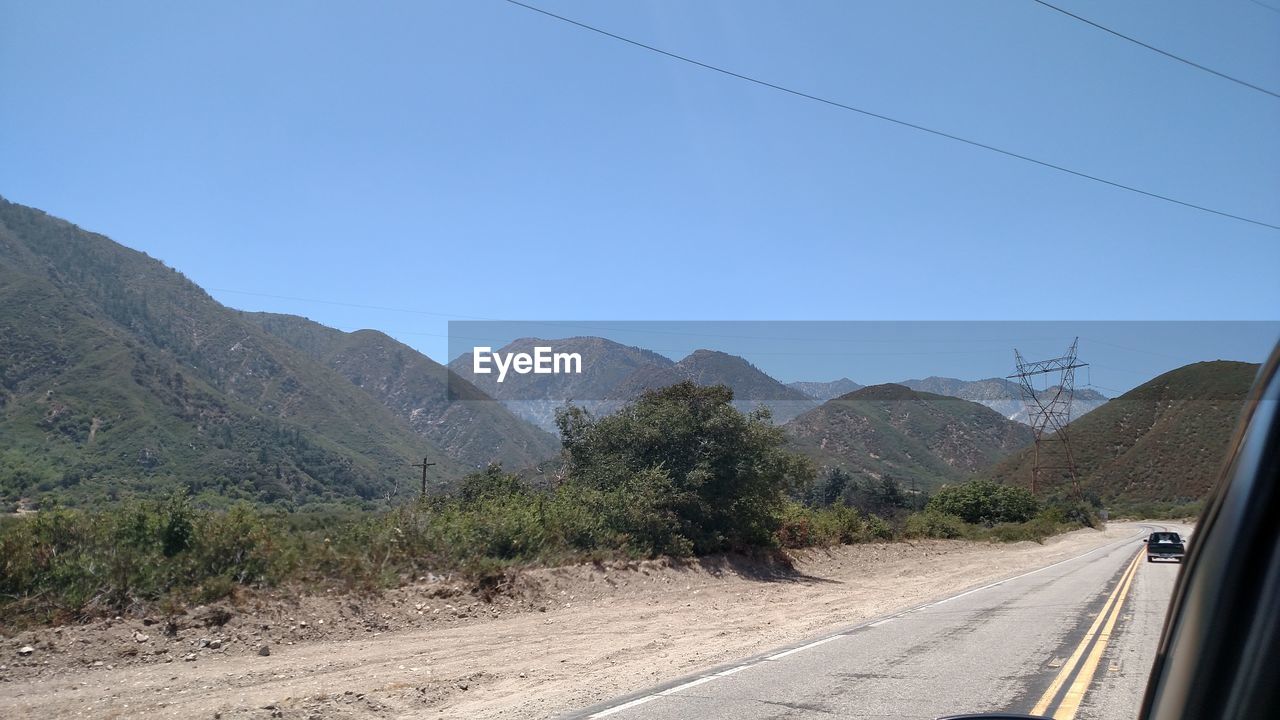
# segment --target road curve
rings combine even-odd
[[[985,711],[1039,712],[1062,720],[1117,720],[1135,717],[1180,564],[1146,563],[1142,539],[1153,529],[1170,529],[1189,535],[1189,527],[1168,523],[1131,523],[1132,535],[1074,558],[787,647],[718,667],[564,716],[618,720],[746,720],[770,718],[840,718],[929,719],[949,714]]]

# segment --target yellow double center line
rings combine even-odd
[[[1051,716],[1056,720],[1073,720],[1085,693],[1091,683],[1119,616],[1121,608],[1128,593],[1143,554],[1141,549],[1132,560],[1091,626],[1045,692],[1031,711],[1032,715],[1047,715],[1049,707],[1079,666],[1079,672]],[[1082,666],[1080,663],[1092,642],[1092,647]]]

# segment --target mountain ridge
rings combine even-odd
[[[901,384],[888,383],[864,387],[829,401],[793,419],[785,426],[794,447],[820,464],[875,478],[887,477],[929,488],[963,479],[1032,441],[1031,429],[1007,419],[983,405],[958,398],[913,390]]]
[[[1253,363],[1219,360],[1193,363],[1164,373],[1125,393],[1067,426],[1082,488],[1109,502],[1148,501],[1192,502],[1205,498],[1217,479],[1232,432],[1259,366]],[[982,474],[1001,482],[1030,485],[1032,458],[1026,451],[1005,459]],[[1067,478],[1049,475],[1044,485],[1063,486]]]
[[[1008,418],[1026,424],[1030,422],[1020,386],[1005,378],[989,378],[972,382],[950,377],[931,376],[923,379],[910,379],[898,383],[913,389],[965,399],[983,404]],[[1077,419],[1107,402],[1107,398],[1091,388],[1077,388],[1074,392],[1070,416]],[[1055,386],[1045,391],[1054,390]]]
[[[864,386],[845,377],[835,380],[826,382],[814,381],[799,381],[787,383],[787,386],[792,388],[819,402],[824,402],[864,387]]]
[[[239,317],[181,274],[149,256],[50,215],[0,198],[0,332],[8,340],[0,364],[0,437],[0,493],[7,497],[55,494],[78,502],[183,486],[212,497],[293,503],[353,499],[373,500],[394,491],[408,461],[431,457],[444,477],[456,477],[463,469],[340,376]]]
[[[346,333],[302,317],[270,313],[241,312],[244,316],[313,359],[331,368],[391,410],[418,433],[453,458],[475,468],[497,461],[515,470],[556,456],[561,448],[555,437],[512,414],[502,405],[446,367],[380,331],[367,328]]]

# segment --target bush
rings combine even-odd
[[[850,544],[866,540],[866,524],[857,510],[848,506],[836,505],[819,512],[818,521],[819,535],[824,544]]]
[[[866,519],[864,525],[864,535],[867,540],[889,540],[893,538],[894,534],[892,526],[884,519],[876,515],[869,515]]]
[[[1067,528],[1054,513],[1043,513],[1030,520],[1022,523],[1005,523],[997,525],[990,529],[989,538],[1001,542],[1012,542],[1029,541],[1041,543],[1048,537],[1057,534]]]
[[[1036,517],[1045,516],[1049,517],[1059,524],[1071,524],[1083,527],[1100,527],[1102,522],[1095,508],[1087,502],[1060,499],[1050,501],[1042,512]]]
[[[1041,509],[1040,504],[1027,489],[1015,486],[998,484],[987,480],[976,480],[961,484],[944,487],[933,496],[926,507],[939,513],[956,516],[967,523],[989,527],[999,523],[1019,523],[1032,519]]]
[[[176,495],[163,502],[131,501],[105,512],[53,509],[14,519],[0,526],[0,599],[4,611],[45,619],[74,619],[100,613],[119,612],[142,607],[176,594],[202,597],[226,595],[232,584],[268,584],[291,575],[296,565],[296,538],[269,529],[258,511],[242,506],[224,514],[195,511],[183,495]]]
[[[812,481],[813,469],[806,459],[784,450],[785,438],[782,429],[772,425],[765,413],[745,415],[732,407],[733,392],[725,386],[701,387],[688,381],[650,392],[618,412],[597,420],[580,408],[566,408],[557,414],[570,482],[586,489],[608,493],[627,486],[636,487],[637,477],[660,481],[667,497],[650,501],[647,506],[662,517],[639,524],[651,527],[671,527],[673,543],[683,538],[698,554],[771,545],[781,524],[787,497]]]
[[[817,535],[814,525],[813,512],[799,506],[791,506],[784,515],[775,533],[776,543],[782,548],[800,548],[809,547],[817,544]]]
[[[501,463],[490,463],[483,472],[469,474],[462,480],[459,491],[459,496],[464,503],[477,504],[491,499],[523,495],[528,489],[517,475],[503,472]]]
[[[965,523],[960,517],[929,508],[922,512],[915,513],[907,517],[903,533],[908,537],[925,538],[953,539],[964,537],[966,533]]]
[[[777,546],[785,548],[798,548],[856,543],[893,535],[891,529],[883,519],[873,517],[864,519],[856,509],[841,504],[823,508],[810,508],[797,504],[790,504],[785,512],[780,526],[775,535]]]

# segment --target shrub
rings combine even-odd
[[[517,475],[503,472],[501,463],[490,463],[484,471],[470,474],[463,478],[459,491],[459,496],[464,503],[476,504],[490,499],[524,495],[528,489]]]
[[[806,459],[784,450],[784,432],[770,423],[766,414],[743,414],[732,406],[733,392],[725,386],[703,387],[685,382],[650,392],[614,414],[596,419],[578,407],[561,410],[557,415],[569,476],[574,484],[607,493],[636,482],[636,478],[662,479],[667,498],[648,507],[674,521],[676,536],[686,539],[698,553],[771,545],[779,528],[788,496],[812,481],[812,468]],[[665,527],[666,517],[657,523]]]
[[[819,534],[825,544],[850,544],[866,540],[866,526],[860,514],[856,509],[842,505],[835,505],[818,513]]]
[[[784,515],[775,533],[776,542],[781,548],[800,548],[809,547],[817,544],[812,512],[799,506],[791,506]]]
[[[923,512],[915,513],[907,517],[905,524],[904,533],[907,537],[950,539],[959,538],[965,536],[965,523],[960,517],[944,513],[930,507]]]
[[[1101,526],[1101,520],[1094,507],[1085,502],[1059,499],[1048,502],[1043,510],[1037,517],[1045,516],[1060,524],[1072,524],[1084,527],[1097,527]]]
[[[892,539],[894,535],[892,526],[884,519],[876,515],[869,515],[864,522],[864,537],[868,540],[888,540]]]
[[[961,484],[944,487],[931,498],[926,509],[955,516],[970,524],[990,526],[1000,523],[1016,523],[1028,521],[1040,511],[1040,505],[1027,489],[1015,486],[998,484],[987,480],[976,480]]]

